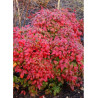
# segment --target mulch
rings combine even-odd
[[[39,97],[44,98],[84,98],[84,90],[83,89],[79,89],[75,88],[75,89],[73,92],[67,84],[64,84],[60,92],[60,93],[55,96],[53,94],[45,95],[45,92],[43,91],[38,92],[38,95],[34,96],[36,97],[30,96],[29,92],[28,94],[28,90],[26,91],[26,95],[20,94],[20,91],[15,89],[14,88],[14,93],[13,98],[41,98]],[[83,84],[81,87],[83,88]],[[45,97],[40,97],[43,96]]]

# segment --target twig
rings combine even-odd
[[[14,28],[16,25],[16,4],[15,0],[13,2],[13,16]]]
[[[23,4],[21,14],[21,20],[25,9],[25,4],[24,0],[23,0]]]
[[[27,18],[29,7],[29,3],[30,5],[31,0],[29,0],[29,1],[26,12],[25,19],[26,17]],[[25,24],[26,19],[24,21],[23,27]]]

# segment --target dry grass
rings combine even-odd
[[[19,26],[19,27],[23,26],[27,24],[28,18],[26,17],[28,17],[30,13],[28,12],[34,9],[38,9],[42,6],[45,8],[47,8],[48,2],[50,4],[52,5],[55,5],[56,4],[55,8],[61,9],[62,8],[71,8],[72,10],[76,9],[76,11],[80,13],[79,15],[81,16],[80,14],[82,13],[84,9],[83,6],[84,8],[83,0],[54,0],[56,1],[53,0],[13,0],[13,20],[14,26]],[[48,6],[49,9],[51,7],[49,6]],[[56,3],[53,3],[54,2]],[[50,3],[49,2],[50,1]]]
[[[14,26],[19,26],[20,27],[26,25],[26,22],[27,18],[29,15],[28,11],[34,9],[35,7],[35,3],[38,5],[40,6],[38,7],[43,6],[45,9],[47,5],[50,0],[13,0],[13,18]]]
[[[35,2],[40,6],[46,7],[47,5],[50,0],[31,0]]]

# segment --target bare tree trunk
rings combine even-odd
[[[58,0],[58,5],[57,9],[60,9],[60,0]]]
[[[18,8],[18,13],[19,23],[20,28],[21,26],[21,16],[19,6],[18,0],[16,0],[17,10]]]

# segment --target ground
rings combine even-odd
[[[83,87],[82,85],[81,89],[75,89],[75,91],[72,91],[69,86],[65,84],[62,88],[62,89],[59,94],[58,94],[55,96],[52,95],[54,94],[45,95],[44,92],[44,91],[39,92],[37,96],[33,97],[28,94],[30,93],[28,93],[24,96],[23,94],[19,94],[21,93],[16,91],[18,90],[14,90],[14,97],[12,98],[40,98],[41,96],[45,96],[43,98],[84,98],[84,92]]]

